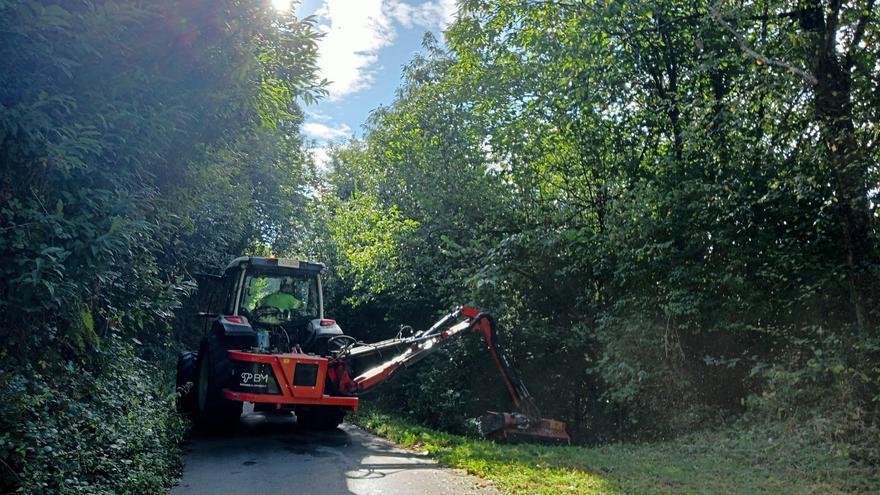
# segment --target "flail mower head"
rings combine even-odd
[[[570,445],[570,438],[566,431],[564,422],[551,419],[540,418],[530,420],[525,414],[488,411],[479,420],[481,433],[486,437],[500,442],[513,443],[539,443],[553,445]]]

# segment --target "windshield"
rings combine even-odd
[[[319,312],[317,281],[314,276],[294,275],[253,274],[246,276],[241,305],[242,313],[254,320],[272,323],[318,317]]]

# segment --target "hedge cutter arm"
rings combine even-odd
[[[516,408],[516,412],[488,412],[479,419],[483,435],[499,440],[516,441],[534,441],[569,444],[571,440],[565,430],[565,422],[541,418],[540,412],[524,383],[513,370],[508,360],[498,347],[496,323],[493,317],[472,307],[464,306],[443,317],[428,329],[405,338],[400,337],[373,344],[355,343],[341,350],[331,362],[328,376],[341,392],[353,395],[359,395],[386,381],[400,369],[410,367],[435,351],[446,342],[467,334],[481,333]],[[387,355],[393,356],[353,377],[348,373],[358,361],[380,359]]]

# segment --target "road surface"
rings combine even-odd
[[[416,453],[401,449],[354,426],[345,424],[337,430],[328,432],[312,432],[300,429],[292,415],[286,417],[246,412],[236,433],[220,437],[196,437],[191,440],[182,478],[171,491],[171,495],[223,495],[228,494],[315,495],[346,494],[369,495],[418,494],[428,495],[497,494],[493,487],[484,481],[455,470],[442,468],[429,459]]]

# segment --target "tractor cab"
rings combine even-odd
[[[324,318],[322,286],[322,275],[326,270],[322,264],[282,258],[249,256],[236,258],[224,270],[221,282],[225,296],[222,313],[217,319],[215,326],[221,326],[227,335],[247,334],[253,337],[252,345],[242,347],[255,349],[265,352],[289,352],[295,349],[324,356],[327,352],[327,339],[343,333],[334,320]]]

